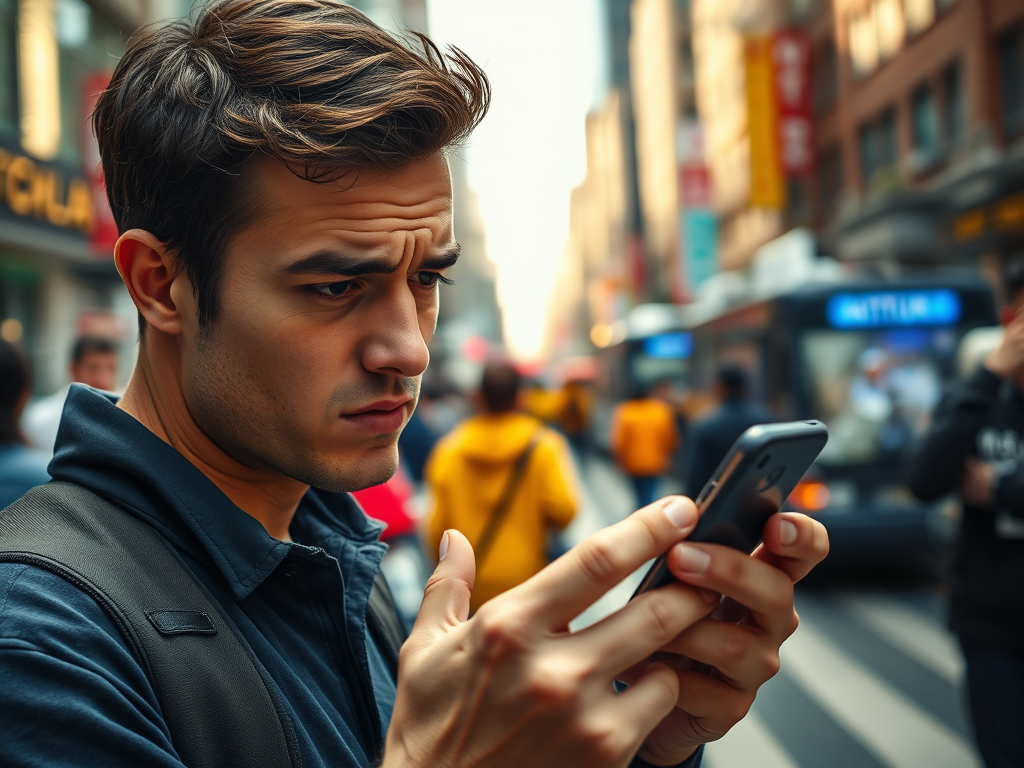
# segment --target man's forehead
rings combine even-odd
[[[336,205],[345,204],[390,203],[396,205],[414,205],[426,198],[451,199],[452,189],[451,176],[446,158],[439,153],[414,162],[402,169],[339,169],[325,181],[312,181],[272,158],[259,157],[254,159],[247,168],[261,195],[285,202],[297,202],[296,198],[319,198]]]

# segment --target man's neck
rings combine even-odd
[[[256,469],[242,464],[219,447],[194,420],[185,400],[181,384],[180,368],[163,362],[172,356],[148,354],[148,340],[142,346],[137,366],[117,406],[136,419],[159,438],[170,445],[195,466],[238,507],[259,521],[271,537],[289,542],[289,527],[302,496],[308,489],[307,485],[269,470]]]

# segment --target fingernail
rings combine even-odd
[[[681,544],[676,546],[676,561],[679,569],[685,572],[697,574],[705,572],[710,565],[711,559],[710,555],[705,551],[686,545]]]
[[[449,545],[449,535],[447,531],[443,535],[439,547],[439,561],[443,560],[447,553]]]
[[[683,529],[690,526],[695,522],[696,516],[696,511],[694,505],[690,502],[679,499],[675,499],[666,505],[663,509],[664,514],[672,524],[678,528]]]
[[[787,546],[795,543],[797,536],[797,530],[795,524],[787,520],[783,520],[780,524],[780,540],[782,545]]]

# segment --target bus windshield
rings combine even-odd
[[[927,425],[930,415],[940,398],[943,383],[951,370],[960,333],[951,327],[883,329],[858,332],[824,329],[806,330],[802,339],[802,353],[815,413],[829,427],[830,439],[819,459],[823,464],[868,464],[898,457]]]

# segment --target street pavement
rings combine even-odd
[[[725,738],[706,747],[705,768],[968,768],[982,765],[973,748],[962,702],[963,663],[958,646],[943,624],[943,600],[934,587],[895,582],[888,587],[848,578],[798,587],[796,603],[801,622],[798,632],[782,646],[782,671],[762,687],[750,713]],[[624,478],[606,461],[594,458],[581,471],[584,502],[578,518],[565,533],[566,542],[573,545],[594,530],[622,519],[633,507],[631,491]],[[574,628],[585,627],[625,604],[646,568],[636,573],[572,623]]]

